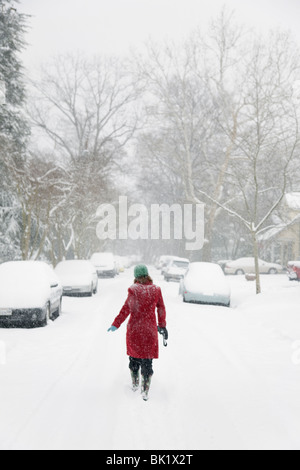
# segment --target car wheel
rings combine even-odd
[[[242,269],[238,269],[235,273],[237,275],[244,275],[245,273]]]
[[[51,319],[52,321],[51,311],[51,307],[50,302],[47,307],[46,315],[46,319],[47,323],[48,324]]]
[[[57,318],[61,315],[62,305],[62,299],[61,297],[59,304],[59,306],[56,313],[56,318]]]
[[[271,268],[268,273],[271,275],[279,274],[278,273],[278,272],[276,268]]]
[[[92,297],[93,295],[93,285],[91,285],[91,288],[89,293],[88,294],[89,297]]]
[[[40,326],[43,327],[47,326],[49,322],[51,319],[51,309],[50,304],[47,304],[46,310],[46,314],[44,319],[40,322]]]

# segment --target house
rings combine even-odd
[[[281,207],[282,216],[276,217],[275,222],[273,227],[268,229],[259,236],[260,252],[261,257],[274,262],[276,261],[285,266],[290,260],[300,260],[300,192],[295,192],[291,193],[287,193],[284,198]]]

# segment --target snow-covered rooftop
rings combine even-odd
[[[280,225],[277,227],[273,227],[267,230],[263,233],[259,235],[258,239],[260,240],[258,241],[267,241],[275,237],[280,234],[283,230],[287,228],[287,225]]]

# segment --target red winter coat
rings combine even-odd
[[[128,297],[120,313],[113,322],[113,326],[118,328],[130,314],[130,318],[127,327],[127,354],[132,357],[143,359],[151,359],[158,358],[158,336],[156,314],[156,307],[158,315],[158,327],[166,327],[166,312],[164,302],[162,296],[161,289],[150,282],[146,284],[134,284],[128,291]]]

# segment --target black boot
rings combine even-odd
[[[132,386],[132,390],[135,391],[139,388],[139,372],[133,372],[131,369]]]
[[[149,397],[148,396],[149,391],[151,383],[151,380],[152,376],[142,376],[142,386],[141,391],[143,400],[146,401],[147,401]]]

